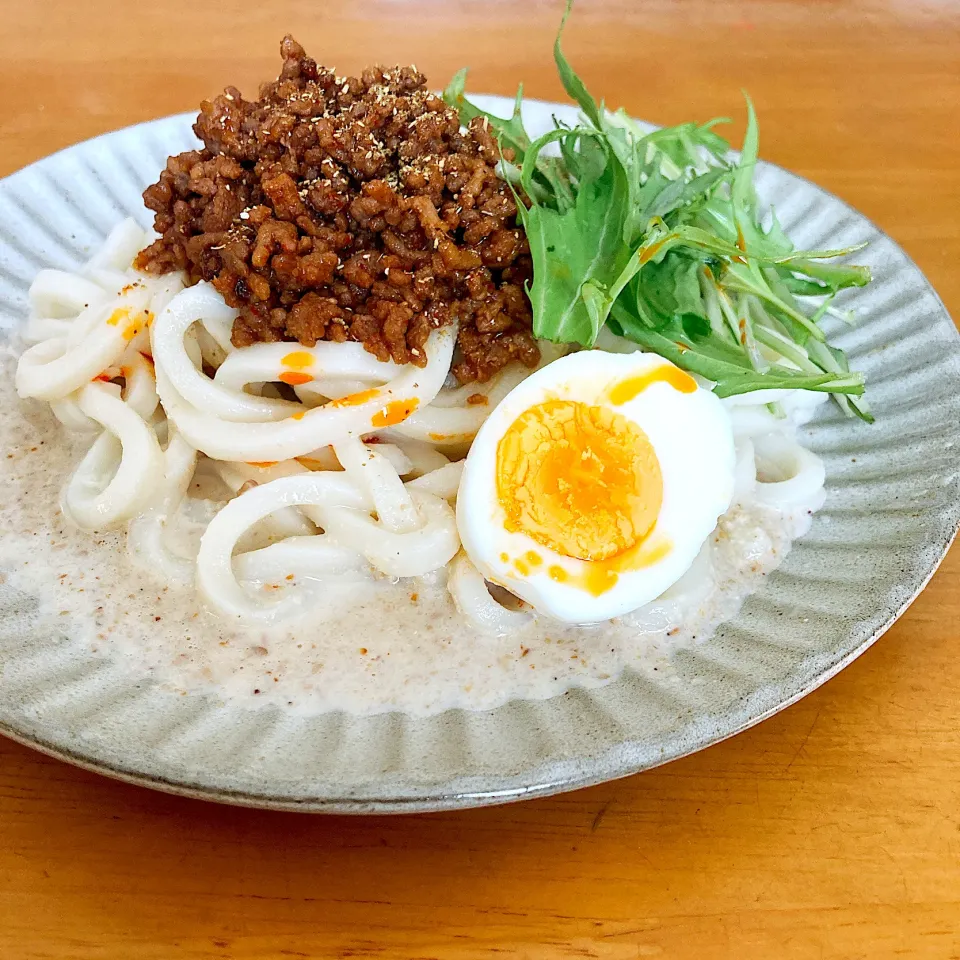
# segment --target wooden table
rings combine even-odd
[[[960,944],[960,553],[954,552],[923,596],[881,642],[837,678],[781,715],[719,746],[652,772],[570,795],[497,809],[410,818],[346,819],[260,813],[163,796],[88,774],[0,741],[0,956],[7,959],[332,958],[640,958],[959,957]],[[864,211],[912,254],[958,317],[960,308],[960,8],[954,0],[774,0],[764,3],[727,0],[581,0],[567,40],[568,53],[592,89],[637,115],[663,123],[743,112],[739,91],[748,88],[761,111],[764,156],[813,179]],[[0,174],[93,134],[189,108],[230,81],[248,92],[277,69],[277,41],[289,29],[320,59],[352,73],[368,61],[415,62],[439,85],[464,62],[473,65],[472,89],[508,93],[522,77],[529,95],[555,99],[562,95],[549,56],[560,0],[341,0],[214,3],[163,0],[155,5],[89,0],[2,0],[4,29],[0,35]]]

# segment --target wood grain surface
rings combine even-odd
[[[960,957],[960,553],[954,552],[918,602],[874,648],[823,688],[777,717],[721,745],[653,772],[553,799],[460,814],[358,820],[259,813],[159,795],[76,770],[5,741],[0,742],[0,956],[6,960],[167,960],[171,958],[531,958],[808,958]],[[648,120],[670,123],[720,114],[742,115],[741,87],[749,89],[761,114],[764,156],[823,184],[867,214],[915,257],[956,317],[960,314],[960,7],[955,0],[773,0],[580,0],[566,46],[591,88]],[[290,30],[320,59],[352,73],[369,61],[414,62],[439,86],[463,63],[473,66],[472,89],[508,93],[523,79],[529,96],[561,97],[549,56],[560,0],[322,0],[124,3],[108,0],[3,0],[0,39],[0,175],[82,138],[191,107],[229,82],[249,91],[276,70],[279,37]]]

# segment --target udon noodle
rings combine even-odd
[[[133,257],[150,239],[131,219],[117,226],[94,257],[78,271],[41,270],[30,290],[31,315],[21,335],[28,345],[19,362],[15,383],[20,396],[46,401],[65,430],[90,437],[90,446],[63,490],[62,509],[77,527],[90,531],[127,525],[129,555],[136,565],[173,584],[195,585],[206,602],[223,616],[261,623],[272,622],[321,599],[338,581],[372,572],[390,578],[416,577],[446,568],[448,588],[461,614],[479,631],[505,636],[529,622],[534,613],[499,590],[493,591],[460,548],[454,509],[462,464],[471,440],[493,407],[531,371],[518,364],[505,368],[489,383],[458,386],[450,375],[456,325],[436,329],[428,340],[423,368],[378,361],[358,343],[261,343],[236,349],[229,338],[235,313],[207,283],[185,288],[178,274],[150,278],[132,269]],[[782,511],[818,506],[825,475],[820,460],[796,441],[795,429],[827,395],[765,390],[724,401],[732,419],[737,449],[735,504],[763,506]],[[710,588],[711,540],[686,575],[647,612],[656,618],[664,606],[696,602]],[[185,551],[178,527],[205,525],[197,547]],[[636,348],[606,332],[597,346],[616,351]],[[542,364],[560,356],[560,349],[544,342]]]

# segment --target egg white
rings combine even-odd
[[[478,433],[467,456],[457,498],[457,522],[464,550],[486,579],[504,586],[542,614],[569,623],[591,623],[622,615],[656,599],[687,571],[733,497],[735,461],[734,443],[729,414],[717,397],[703,388],[684,394],[666,382],[654,381],[627,403],[612,404],[607,393],[615,384],[662,366],[674,366],[655,354],[615,354],[592,349],[572,354],[545,366],[520,383],[493,410]],[[657,521],[644,542],[652,548],[666,543],[666,553],[641,568],[620,572],[616,585],[597,596],[571,582],[582,576],[590,562],[569,557],[540,543],[524,533],[506,530],[506,514],[498,498],[496,469],[498,443],[521,413],[548,400],[567,400],[605,407],[633,422],[646,434],[658,458],[663,482],[663,499]],[[522,575],[513,561],[532,551],[543,561]],[[546,572],[551,566],[560,566],[571,578],[559,583]]]

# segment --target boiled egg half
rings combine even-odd
[[[482,575],[532,605],[539,613],[568,623],[589,623],[619,616],[657,598],[685,573],[731,502],[734,484],[734,444],[729,416],[720,401],[687,373],[655,354],[615,354],[591,349],[573,354],[543,367],[514,388],[491,413],[474,440],[466,460],[457,500],[457,521],[463,547]]]

